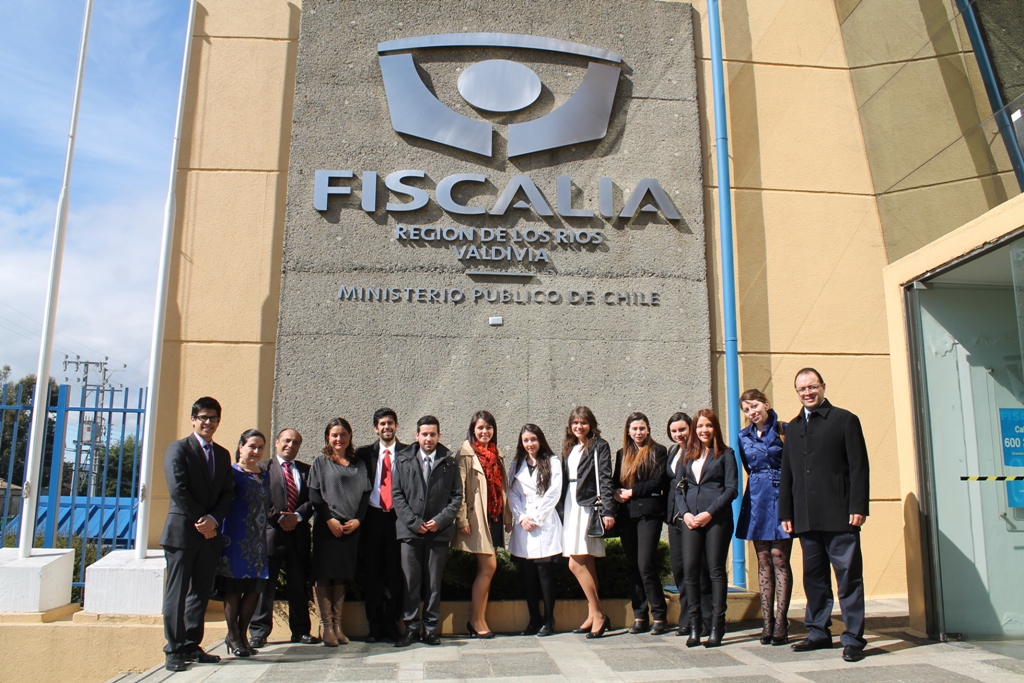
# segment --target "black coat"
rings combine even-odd
[[[260,463],[261,469],[268,472],[270,491],[270,502],[266,535],[268,554],[273,555],[285,553],[288,547],[287,538],[289,534],[294,534],[298,547],[308,548],[310,544],[310,523],[313,513],[313,506],[309,499],[308,479],[309,465],[296,459],[291,462],[299,473],[301,484],[298,490],[297,506],[295,511],[302,518],[293,531],[288,532],[280,527],[279,515],[287,511],[287,492],[283,469],[275,454],[270,460]]]
[[[179,548],[197,547],[204,542],[214,542],[219,545],[223,542],[219,535],[220,526],[228,512],[234,495],[234,483],[231,471],[231,457],[228,451],[216,443],[212,444],[214,453],[214,475],[210,478],[205,454],[194,434],[170,444],[165,453],[164,470],[170,501],[167,518],[160,540],[160,546]],[[208,541],[193,526],[205,515],[211,515],[217,523],[218,535]]]
[[[667,469],[668,456],[666,448],[659,444],[654,444],[655,466],[647,477],[635,481],[632,486],[632,497],[624,504],[619,504],[618,514],[629,518],[652,517],[664,518],[667,511],[667,495],[669,480]],[[624,451],[620,449],[616,454],[613,478],[613,489],[628,488],[621,483],[621,471]]]
[[[859,420],[853,413],[833,406],[826,400],[811,413],[810,422],[806,421],[804,410],[786,426],[779,493],[779,520],[792,520],[796,534],[811,531],[846,532],[858,530],[849,524],[850,514],[867,515],[869,506],[869,466],[867,450]]]
[[[688,512],[694,515],[707,511],[715,521],[732,520],[733,514],[731,502],[738,496],[738,470],[734,451],[727,447],[717,458],[710,453],[702,469],[700,482],[697,482],[693,469],[693,461],[685,462],[684,473],[675,490],[678,515],[682,516]]]
[[[380,442],[379,439],[370,444],[361,447],[355,450],[355,457],[363,461],[366,466],[368,477],[372,487],[375,481],[379,457],[379,448]],[[407,447],[407,446],[396,439],[392,447],[392,468],[397,461],[397,456],[400,451]]]
[[[450,542],[455,534],[455,519],[463,498],[462,480],[456,459],[448,449],[441,445],[437,446],[434,455],[434,465],[430,473],[429,482],[424,481],[417,443],[413,443],[398,453],[395,466],[397,475],[393,493],[394,508],[397,514],[396,535],[398,539],[419,539]],[[422,524],[433,519],[439,527],[438,531],[425,534],[416,533]]]
[[[560,507],[564,505],[565,496],[571,479],[576,480],[576,503],[581,506],[592,506],[597,502],[598,480],[599,475],[601,505],[603,517],[615,517],[616,505],[613,496],[613,464],[609,444],[601,438],[594,438],[581,458],[576,473],[568,472],[568,456],[561,458],[563,470],[563,487]],[[595,474],[595,453],[599,471]]]
[[[675,522],[678,510],[676,503],[676,497],[675,493],[680,482],[685,473],[681,456],[674,472],[668,470],[680,447],[677,443],[667,450],[665,469],[666,476],[669,482],[668,487],[668,492],[666,498],[666,510],[665,521],[671,525]]]

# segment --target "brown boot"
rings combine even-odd
[[[326,586],[314,585],[314,595],[321,622],[322,639],[325,647],[338,647],[338,642],[334,631],[333,620],[333,608],[331,597],[332,586]]]
[[[332,594],[332,608],[334,633],[338,643],[342,645],[348,644],[349,640],[342,631],[342,621],[343,609],[346,593],[346,586],[343,584],[331,586]]]

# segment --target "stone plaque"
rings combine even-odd
[[[636,409],[650,416],[654,437],[665,443],[665,422],[676,409],[690,412],[710,404],[710,351],[699,124],[691,7],[686,3],[542,1],[419,3],[378,0],[347,2],[304,0],[297,64],[275,382],[274,428],[297,427],[307,438],[306,459],[320,450],[323,425],[335,415],[349,418],[358,444],[372,441],[371,414],[385,404],[399,412],[401,441],[410,442],[419,416],[430,413],[441,420],[442,442],[458,447],[474,411],[489,409],[499,421],[499,446],[511,455],[522,423],[538,422],[558,453],[571,407],[584,403],[593,409],[613,449],[621,445],[625,417]]]

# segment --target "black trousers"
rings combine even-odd
[[[631,600],[635,620],[646,620],[649,606],[652,619],[656,621],[665,621],[667,617],[667,605],[656,560],[656,553],[661,533],[662,519],[657,517],[646,517],[632,518],[625,516],[620,516],[617,521],[627,565],[627,576],[631,589]]]
[[[185,654],[198,648],[203,639],[205,618],[208,601],[213,593],[216,567],[222,553],[222,540],[219,534],[213,539],[187,548],[164,547],[165,559],[167,564],[163,608],[164,629],[167,642],[163,651],[168,654],[176,653]]]
[[[274,599],[277,579],[282,569],[286,571],[290,634],[293,639],[310,633],[309,597],[308,586],[310,555],[309,536],[304,534],[305,544],[299,542],[299,535],[293,532],[286,535],[287,541],[286,552],[269,556],[269,577],[250,626],[250,635],[267,639],[272,632]]]
[[[680,611],[679,620],[681,624],[686,624],[689,617],[689,601],[686,595],[682,532],[681,528],[675,524],[668,524],[668,531],[670,554],[670,561],[674,582],[679,592]],[[707,563],[706,557],[701,557],[701,563],[699,587],[702,619],[706,630],[710,630],[712,609],[712,596],[710,575]]]
[[[684,525],[682,532],[685,580],[689,611],[691,621],[702,619],[702,611],[699,580],[702,560],[706,560],[710,576],[712,600],[712,618],[724,622],[727,605],[727,576],[725,564],[733,533],[733,519],[730,515],[724,519],[713,519],[708,525],[695,529],[690,529]]]
[[[401,615],[404,580],[401,561],[400,544],[396,537],[397,514],[392,510],[387,512],[369,505],[362,528],[359,563],[361,567],[364,601],[370,636],[378,637],[397,635],[397,623]]]
[[[519,565],[523,580],[529,616],[529,625],[537,628],[546,624],[553,628],[555,624],[554,614],[557,588],[558,563],[551,558],[530,559],[519,557],[514,558]],[[542,615],[539,604],[543,600],[544,610]]]
[[[407,631],[419,632],[421,627],[428,632],[437,632],[439,628],[441,583],[449,546],[449,541],[431,541],[419,539],[402,539],[400,547],[402,568],[405,579],[404,618]],[[421,612],[421,600],[424,606]]]
[[[799,536],[803,553],[803,581],[807,602],[805,620],[809,640],[831,639],[831,614],[834,604],[829,567],[830,563],[835,573],[845,628],[841,636],[841,643],[845,646],[865,647],[867,641],[863,638],[865,611],[864,606],[863,569],[859,532],[803,532]]]

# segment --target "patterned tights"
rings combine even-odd
[[[792,592],[793,577],[790,561],[792,546],[792,538],[775,541],[753,541],[758,560],[758,575],[765,636],[784,637],[788,632],[788,610]],[[774,615],[776,597],[778,605]]]

